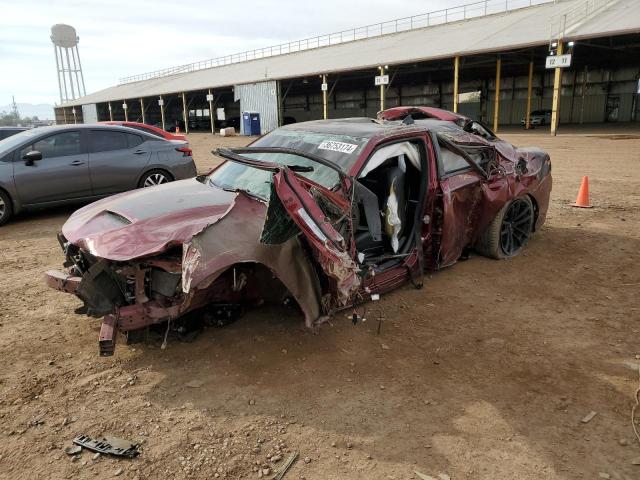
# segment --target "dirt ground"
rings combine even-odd
[[[157,344],[117,345],[115,357],[99,358],[97,340],[100,322],[73,313],[80,301],[44,287],[43,271],[60,267],[63,257],[54,236],[73,209],[68,208],[21,216],[0,231],[0,479],[91,478],[171,479],[252,478],[271,477],[294,450],[301,456],[284,479],[418,479],[414,472],[454,479],[640,479],[640,445],[635,441],[629,421],[640,361],[640,133],[567,134],[552,138],[541,132],[508,132],[503,136],[516,145],[534,144],[549,150],[553,161],[554,188],[547,224],[534,237],[523,255],[505,262],[476,257],[431,275],[422,291],[407,286],[368,306],[368,321],[356,326],[340,315],[314,335],[302,328],[302,316],[285,309],[263,307],[222,329],[208,329],[192,343],[170,342],[164,351]],[[95,436],[110,434],[142,442],[142,455],[131,461],[85,453],[74,459],[62,451],[80,433]],[[224,144],[242,145],[247,139],[190,135],[200,171],[213,165],[212,148]],[[593,210],[571,208],[582,176],[590,175]],[[586,424],[580,421],[591,411],[598,414]],[[376,332],[380,317],[383,331]]]

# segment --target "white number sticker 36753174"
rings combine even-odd
[[[354,144],[347,143],[335,141],[325,140],[318,146],[318,149],[323,150],[329,150],[349,154],[353,153],[357,149],[358,145]]]

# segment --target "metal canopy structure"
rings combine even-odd
[[[552,3],[545,3],[475,18],[415,29],[318,48],[177,74],[162,76],[116,86],[64,103],[65,107],[189,91],[265,81],[307,76],[326,73],[338,73],[377,67],[381,65],[391,65],[502,51],[509,49],[548,45],[551,39],[553,26],[561,25],[563,38],[574,40],[640,32],[640,6],[636,0],[559,0]]]
[[[399,18],[346,30],[288,42],[283,44],[273,45],[252,50],[149,72],[119,79],[121,84],[215,67],[292,53],[392,34],[484,16],[500,13],[550,2],[555,0],[481,0],[473,3],[456,6],[407,17]]]

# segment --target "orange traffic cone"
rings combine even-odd
[[[582,180],[581,184],[577,198],[575,203],[571,205],[575,207],[586,208],[593,208],[589,201],[589,181],[588,176],[584,176]]]

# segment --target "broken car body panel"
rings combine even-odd
[[[291,171],[285,168],[274,174],[273,182],[274,188],[283,206],[303,233],[316,256],[317,261],[326,275],[336,282],[336,289],[339,305],[347,305],[349,299],[358,289],[362,280],[358,277],[359,268],[349,254],[346,240],[335,229],[310,193],[304,188]],[[268,225],[269,217],[265,223],[265,229]]]
[[[222,290],[213,287],[222,274],[235,266],[260,264],[267,268],[284,286],[297,301],[305,316],[306,324],[310,326],[320,317],[320,294],[317,275],[308,260],[306,251],[302,247],[297,235],[278,245],[267,245],[259,241],[267,208],[265,204],[243,194],[239,194],[234,210],[219,222],[219,226],[201,232],[185,243],[183,258],[183,288],[190,299],[189,304],[193,302],[198,305],[225,300],[229,297],[233,300],[241,301],[252,296],[260,297],[268,293],[260,291],[265,286],[251,278],[240,280],[240,273],[236,273],[236,280]],[[224,235],[220,235],[220,231],[224,231]]]
[[[94,256],[115,261],[124,261],[157,254],[173,247],[180,247],[185,240],[217,221],[229,211],[237,194],[221,190],[212,190],[196,179],[188,179],[167,184],[167,188],[159,189],[140,189],[130,192],[112,196],[88,205],[75,212],[63,226],[62,232],[67,240]]]
[[[285,302],[292,298],[303,313],[307,327],[315,326],[340,309],[366,301],[373,294],[386,292],[408,281],[419,287],[424,269],[438,269],[452,264],[472,248],[503,206],[515,198],[529,196],[535,210],[535,230],[544,223],[551,189],[550,159],[545,152],[532,148],[518,149],[500,139],[482,125],[462,116],[433,108],[416,121],[403,119],[424,107],[398,107],[388,114],[381,112],[383,120],[351,119],[308,122],[282,127],[242,149],[221,149],[217,154],[228,159],[208,175],[108,198],[76,211],[63,227],[61,243],[65,252],[67,273],[47,271],[47,285],[81,297],[89,315],[104,316],[100,339],[101,354],[112,355],[117,331],[133,331],[205,308],[223,316],[266,301]],[[441,150],[453,151],[459,163],[458,170],[449,172]],[[380,226],[395,221],[393,243],[388,230]]]

